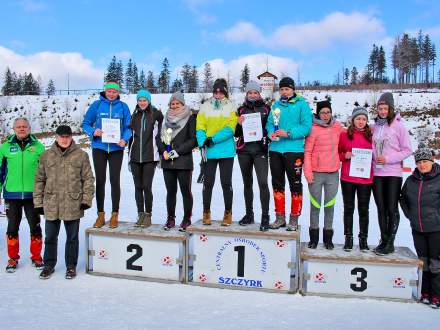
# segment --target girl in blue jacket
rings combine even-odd
[[[298,223],[298,219],[301,213],[302,205],[302,184],[301,180],[302,168],[304,157],[304,141],[306,136],[310,133],[312,125],[312,113],[307,103],[303,97],[295,93],[295,88],[293,79],[289,77],[281,79],[279,85],[280,99],[272,105],[266,126],[267,133],[271,141],[269,148],[270,168],[271,168],[273,192],[274,196],[276,219],[274,223],[270,225],[271,230],[286,226],[285,213],[285,176],[286,174],[289,182],[291,197],[291,207],[289,223],[287,230],[292,231],[297,229]]]
[[[104,92],[100,92],[100,99],[91,104],[85,115],[82,125],[83,130],[89,135],[92,143],[92,154],[96,179],[96,194],[98,217],[93,227],[99,228],[105,225],[105,221],[104,204],[107,162],[109,165],[112,202],[112,215],[110,221],[109,228],[116,228],[118,225],[118,217],[120,197],[120,174],[123,157],[123,151],[132,134],[130,127],[131,115],[127,104],[120,100],[120,88],[119,84],[113,81],[108,81],[104,86]],[[119,129],[120,137],[115,137],[120,141],[116,142],[107,142],[106,132],[103,132],[102,127],[103,121],[111,122],[108,120],[114,120],[110,123],[119,123]]]

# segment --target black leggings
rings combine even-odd
[[[208,159],[206,165],[204,181],[203,190],[203,207],[204,211],[209,211],[211,204],[212,192],[215,181],[217,164],[219,165],[220,171],[220,177],[224,200],[225,210],[230,211],[232,210],[233,193],[232,182],[232,175],[234,158],[224,158],[222,159]]]
[[[395,235],[397,231],[400,219],[398,204],[402,182],[402,177],[395,177],[389,176],[387,177],[375,176],[373,183],[373,193],[378,213],[378,218],[382,241],[384,241],[391,235]]]
[[[419,259],[423,260],[424,265],[423,269],[422,288],[421,292],[432,297],[440,298],[440,232],[423,233],[412,230],[414,245]]]
[[[94,165],[96,181],[96,192],[97,208],[98,212],[104,212],[105,186],[106,182],[107,162],[109,165],[109,172],[111,188],[112,206],[112,212],[118,212],[119,210],[120,195],[121,191],[120,186],[120,175],[123,157],[123,150],[114,151],[109,153],[100,149],[93,149],[92,154]]]
[[[130,164],[134,182],[135,188],[135,198],[138,212],[144,212],[151,213],[152,211],[153,196],[152,191],[152,185],[157,162],[149,162],[141,163],[131,162]]]
[[[268,186],[268,158],[266,154],[239,153],[238,159],[242,175],[244,187],[244,193],[246,209],[246,214],[253,214],[253,168],[255,168],[260,194],[260,198],[262,214],[267,215],[269,211],[269,204],[270,194]]]
[[[42,232],[40,224],[40,215],[35,211],[32,199],[26,199],[22,200],[16,199],[9,199],[5,200],[6,210],[6,214],[8,222],[7,231],[7,236],[10,237],[17,238],[19,233],[19,229],[22,218],[22,214],[23,208],[29,225],[31,236],[36,237],[42,237]]]
[[[192,170],[173,170],[163,169],[164,179],[167,191],[167,208],[168,216],[175,217],[176,199],[178,186],[179,184],[183,200],[184,212],[184,219],[190,219],[191,217],[193,205],[193,197],[191,191],[192,174]]]
[[[360,231],[358,236],[361,238],[368,238],[369,214],[369,205],[371,193],[372,185],[370,184],[359,184],[343,181],[341,181],[341,188],[343,197],[344,209],[344,213],[343,217],[344,221],[344,235],[349,236],[353,236],[353,217],[355,206],[355,196],[357,195],[358,206],[359,226]]]

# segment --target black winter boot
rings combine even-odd
[[[367,241],[367,237],[363,236],[359,236],[359,247],[360,251],[364,251],[364,252],[368,250],[369,250],[368,244]]]
[[[353,248],[353,236],[347,235],[345,237],[345,243],[343,247],[343,251],[344,250],[348,252],[350,252]]]
[[[309,232],[310,240],[308,244],[308,248],[315,249],[316,249],[319,241],[319,228],[309,228]]]
[[[239,225],[244,226],[255,223],[254,222],[254,215],[252,212],[251,214],[247,214],[239,221]]]
[[[390,235],[389,239],[388,239],[386,244],[383,249],[374,252],[378,255],[382,255],[381,256],[390,254],[394,252],[395,250],[394,243],[395,237],[395,235],[393,234],[394,235]]]
[[[334,245],[332,241],[333,233],[334,233],[333,229],[324,229],[323,232],[323,239],[325,248],[329,250],[333,250],[334,249]]]
[[[270,220],[270,216],[267,214],[263,214],[261,217],[260,231],[264,232],[269,230],[270,229],[269,224]]]

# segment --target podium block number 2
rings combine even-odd
[[[359,267],[358,267],[351,269],[351,275],[356,275],[356,283],[352,283],[350,284],[350,288],[354,291],[358,292],[362,292],[366,290],[367,288],[367,283],[365,280],[367,277],[367,270],[363,268]]]
[[[136,252],[135,254],[128,259],[127,258],[126,264],[126,268],[130,270],[142,271],[142,266],[138,265],[134,265],[133,263],[139,259],[142,255],[142,253],[143,251],[141,246],[137,244],[131,244],[127,246],[127,252],[133,252],[134,249]]]

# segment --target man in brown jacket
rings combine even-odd
[[[45,237],[44,268],[40,274],[40,279],[48,279],[53,274],[57,259],[57,243],[61,220],[63,220],[66,232],[65,261],[67,269],[65,279],[73,279],[76,275],[76,267],[78,258],[79,242],[78,238],[80,218],[84,217],[84,210],[91,208],[94,191],[94,178],[89,159],[88,154],[79,148],[72,138],[72,131],[69,126],[61,125],[56,129],[56,140],[50,148],[42,154],[35,180],[35,184],[33,197],[36,210],[45,216]]]

